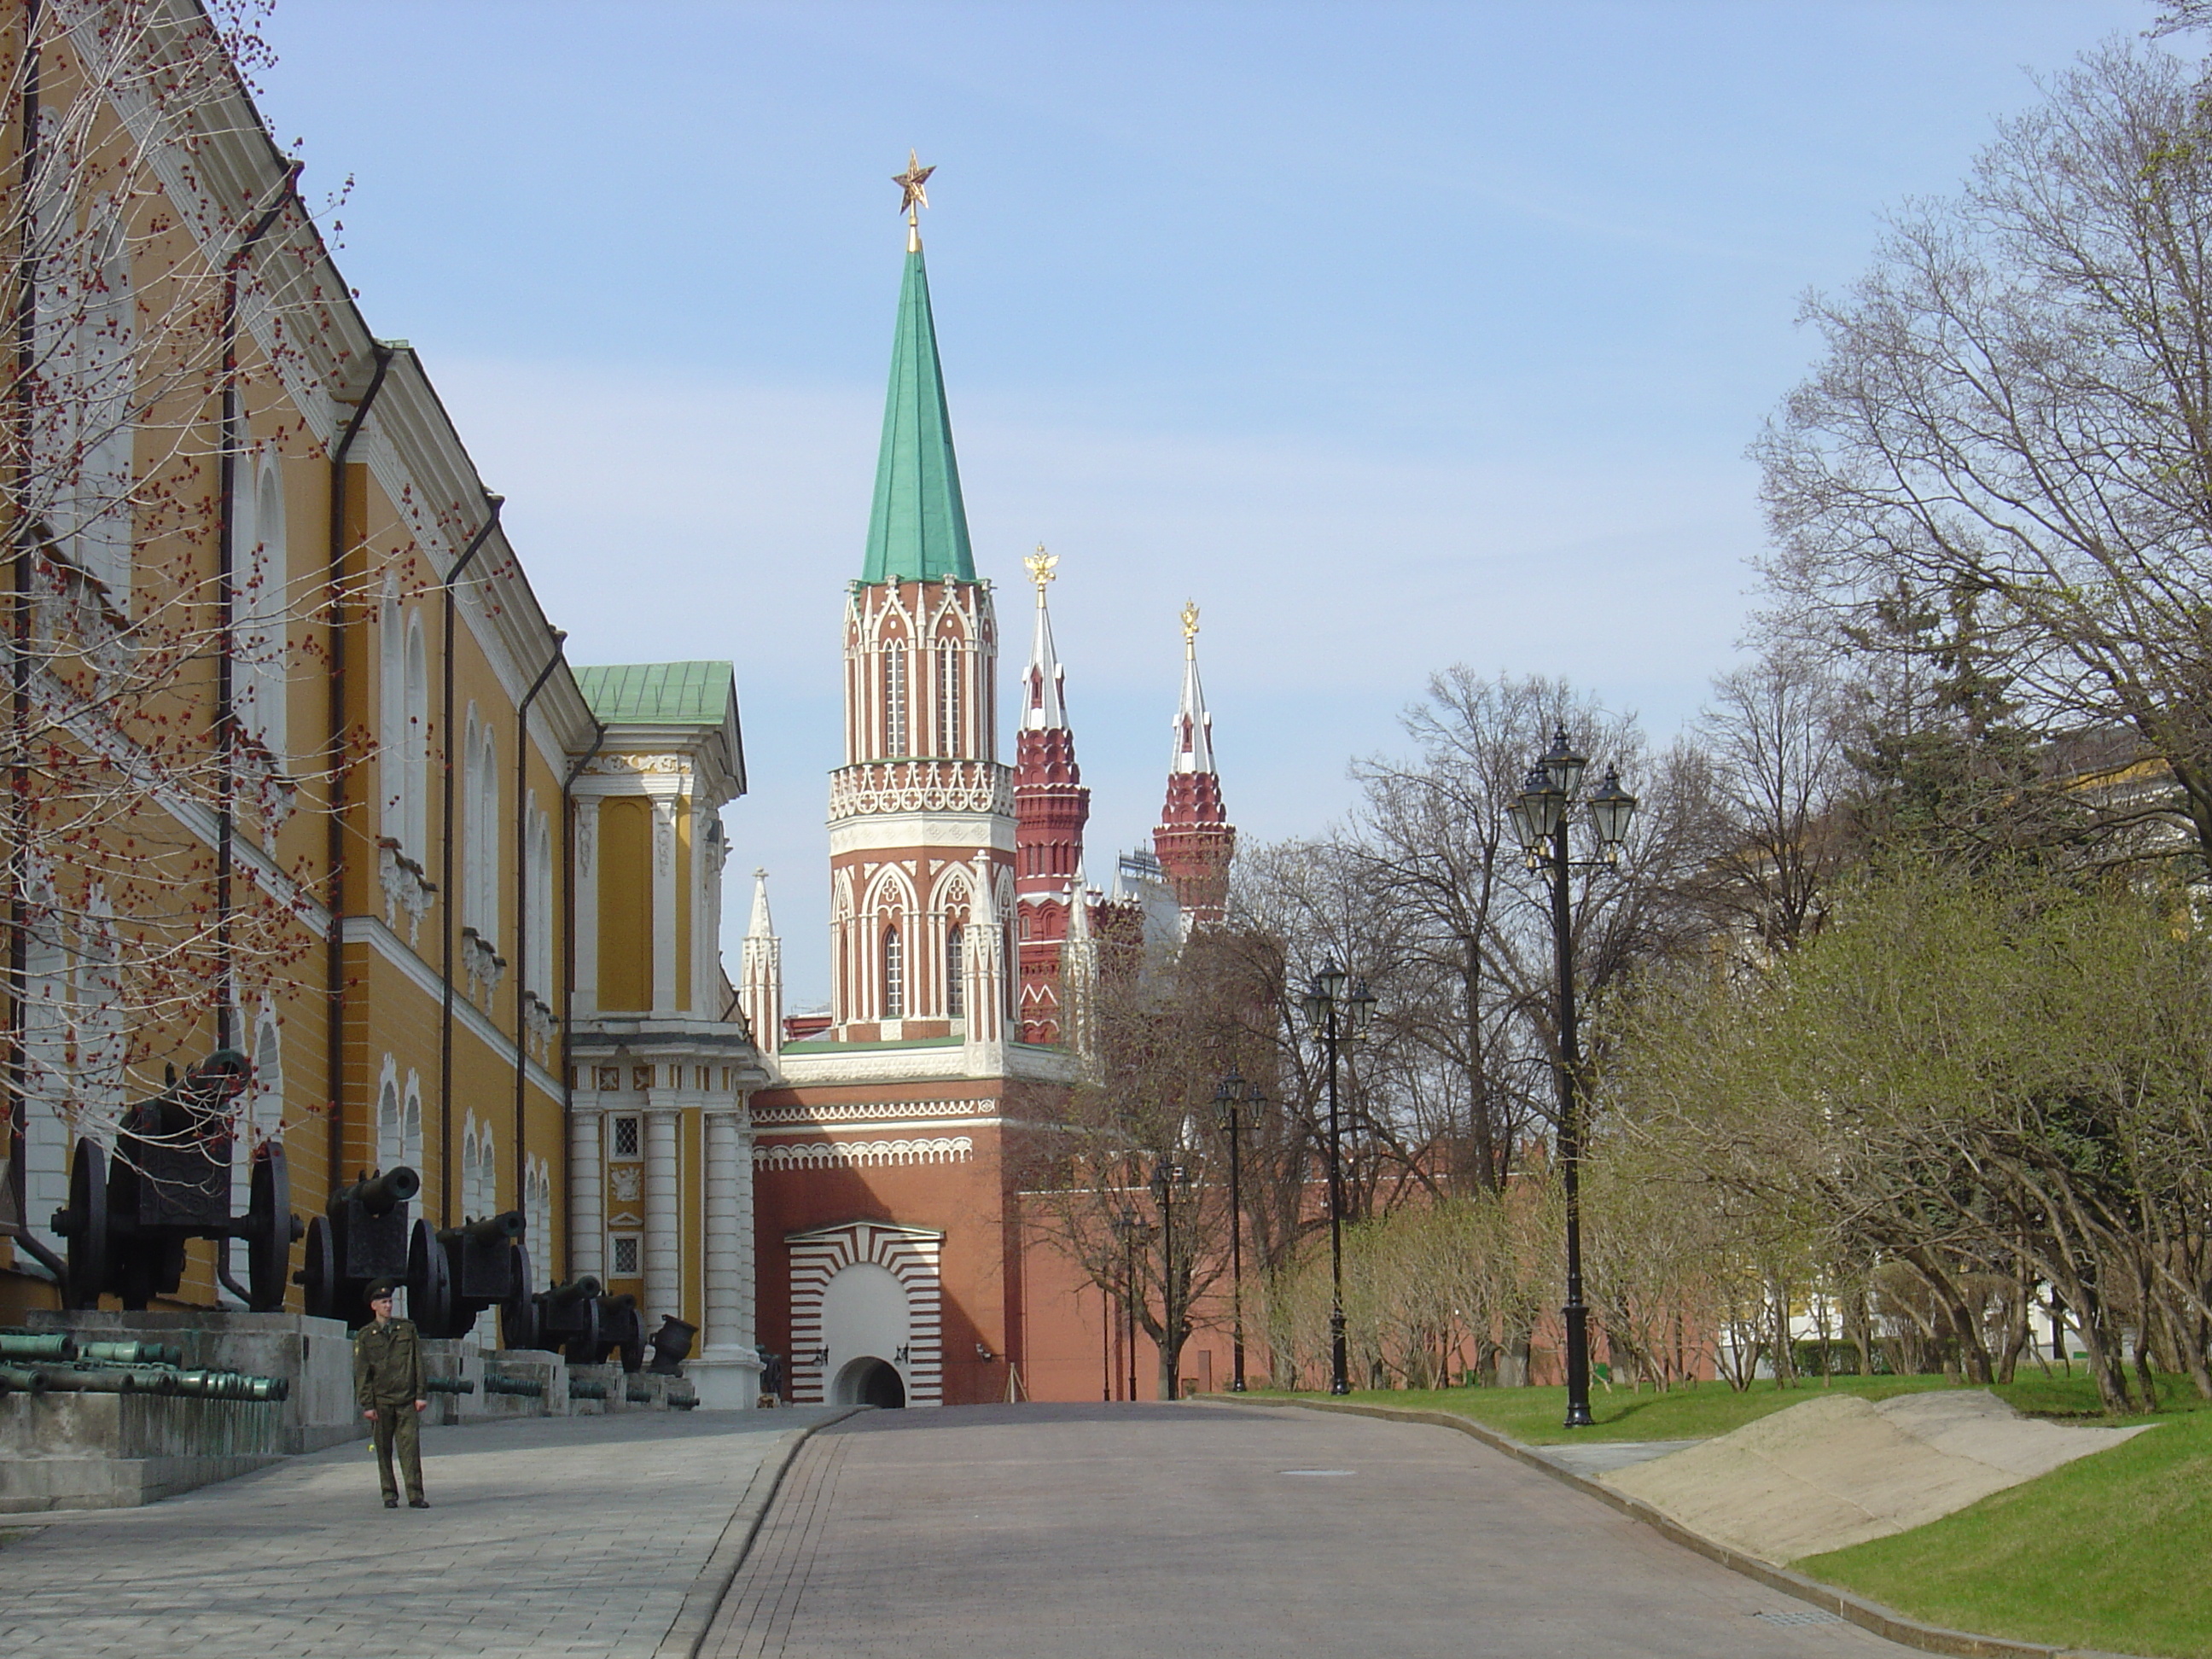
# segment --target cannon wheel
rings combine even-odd
[[[514,1245],[515,1276],[513,1291],[508,1298],[498,1305],[501,1346],[510,1350],[532,1349],[539,1346],[539,1327],[537,1305],[532,1296],[530,1263],[526,1247],[518,1240]]]
[[[288,1162],[283,1146],[271,1139],[256,1149],[252,1159],[247,1223],[249,1306],[253,1312],[273,1312],[283,1310],[293,1232]]]
[[[408,1316],[424,1336],[435,1340],[449,1338],[454,1314],[453,1285],[447,1251],[427,1219],[416,1219],[410,1232],[406,1287],[408,1291]]]
[[[68,1212],[66,1301],[70,1309],[97,1309],[110,1272],[112,1235],[108,1207],[109,1174],[104,1149],[89,1138],[81,1138],[76,1144],[72,1162]]]
[[[336,1289],[336,1270],[334,1243],[329,1222],[324,1216],[314,1216],[308,1222],[303,1250],[302,1266],[295,1279],[304,1287],[303,1303],[305,1313],[314,1317],[332,1317]]]

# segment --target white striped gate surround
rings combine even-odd
[[[849,1356],[832,1356],[828,1368],[817,1360],[823,1342],[823,1303],[830,1281],[841,1269],[855,1263],[872,1263],[888,1270],[904,1287],[908,1301],[909,1340],[902,1370],[910,1407],[942,1404],[941,1231],[872,1222],[854,1222],[787,1234],[793,1352],[789,1362],[793,1403],[824,1404],[830,1374]]]

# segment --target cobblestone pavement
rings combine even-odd
[[[1910,1651],[1712,1565],[1541,1474],[1445,1429],[1252,1407],[1028,1406],[866,1413],[817,1435],[803,1447],[701,1651],[721,1659],[963,1659],[981,1652],[1044,1659],[1395,1659],[1399,1656],[1513,1659],[1601,1654],[1611,1659],[1859,1659]]]
[[[428,1511],[383,1510],[368,1443],[335,1448],[142,1509],[0,1517],[0,1527],[39,1529],[0,1550],[0,1652],[58,1659],[129,1655],[133,1659],[287,1659],[313,1655],[356,1659],[544,1655],[651,1656],[763,1458],[784,1432],[832,1413],[796,1410],[529,1419],[429,1431],[422,1437]]]

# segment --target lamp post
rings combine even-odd
[[[1323,1045],[1326,1053],[1328,1110],[1328,1199],[1332,1272],[1331,1352],[1331,1395],[1341,1396],[1349,1394],[1342,1290],[1341,1223],[1343,1209],[1338,1080],[1340,1045],[1363,1034],[1376,1001],[1367,991],[1364,981],[1352,977],[1330,957],[1316,975],[1302,1005],[1310,1034]]]
[[[1214,1097],[1217,1120],[1228,1140],[1231,1194],[1232,1263],[1232,1392],[1247,1392],[1241,1291],[1241,1107],[1262,1105],[1266,1097],[1256,1084],[1247,1083],[1233,1070],[1218,1084]]]
[[[1137,1299],[1140,1293],[1136,1270],[1137,1250],[1140,1243],[1148,1237],[1152,1229],[1133,1212],[1123,1211],[1112,1224],[1124,1243],[1126,1347],[1127,1367],[1127,1399],[1133,1403],[1137,1397],[1138,1376],[1136,1345],[1138,1326]]]
[[[1602,787],[1585,799],[1600,856],[1577,863],[1570,857],[1569,823],[1588,760],[1573,748],[1562,725],[1551,749],[1532,769],[1511,809],[1529,871],[1547,873],[1555,962],[1559,1113],[1558,1144],[1565,1211],[1567,1299],[1564,1310],[1568,1401],[1565,1427],[1591,1426],[1588,1318],[1582,1275],[1579,1196],[1583,1078],[1574,981],[1574,957],[1569,881],[1571,872],[1615,866],[1638,803],[1621,786],[1616,768],[1608,768]]]
[[[1160,1218],[1160,1228],[1163,1244],[1163,1334],[1159,1346],[1164,1398],[1174,1401],[1179,1395],[1176,1365],[1168,1363],[1178,1326],[1176,1310],[1173,1212],[1175,1200],[1189,1191],[1190,1177],[1187,1166],[1164,1157],[1156,1163],[1151,1183]]]

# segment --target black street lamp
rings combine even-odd
[[[1247,1392],[1241,1289],[1241,1135],[1243,1125],[1239,1108],[1263,1106],[1266,1097],[1256,1084],[1248,1084],[1233,1070],[1218,1084],[1214,1097],[1217,1120],[1228,1140],[1231,1192],[1233,1371],[1231,1392]]]
[[[1136,1341],[1138,1328],[1137,1299],[1141,1291],[1137,1280],[1137,1254],[1139,1245],[1149,1239],[1152,1228],[1131,1211],[1124,1211],[1113,1220],[1114,1230],[1121,1238],[1124,1244],[1126,1347],[1127,1368],[1127,1399],[1133,1403],[1137,1397],[1138,1375]]]
[[[1158,1349],[1164,1373],[1164,1397],[1171,1402],[1180,1395],[1176,1366],[1168,1363],[1178,1326],[1176,1306],[1173,1213],[1175,1201],[1190,1191],[1191,1178],[1187,1166],[1164,1157],[1156,1163],[1151,1183],[1158,1211],[1163,1246],[1163,1336]]]
[[[1315,977],[1302,1006],[1310,1034],[1323,1045],[1327,1058],[1328,1112],[1328,1201],[1332,1262],[1331,1395],[1341,1396],[1349,1394],[1342,1290],[1341,1224],[1343,1210],[1338,1079],[1340,1044],[1362,1036],[1372,1014],[1376,1000],[1368,994],[1364,980],[1352,977],[1330,957]]]
[[[1569,823],[1587,761],[1571,745],[1561,725],[1551,749],[1528,774],[1522,791],[1511,807],[1529,871],[1547,872],[1555,956],[1559,1046],[1557,1070],[1559,1102],[1558,1146],[1565,1208],[1567,1301],[1565,1310],[1568,1402],[1565,1427],[1591,1426],[1588,1318],[1582,1276],[1579,1194],[1583,1078],[1578,1038],[1569,878],[1572,871],[1614,866],[1638,802],[1622,787],[1615,768],[1608,768],[1602,787],[1585,799],[1600,857],[1578,863],[1570,857]]]

